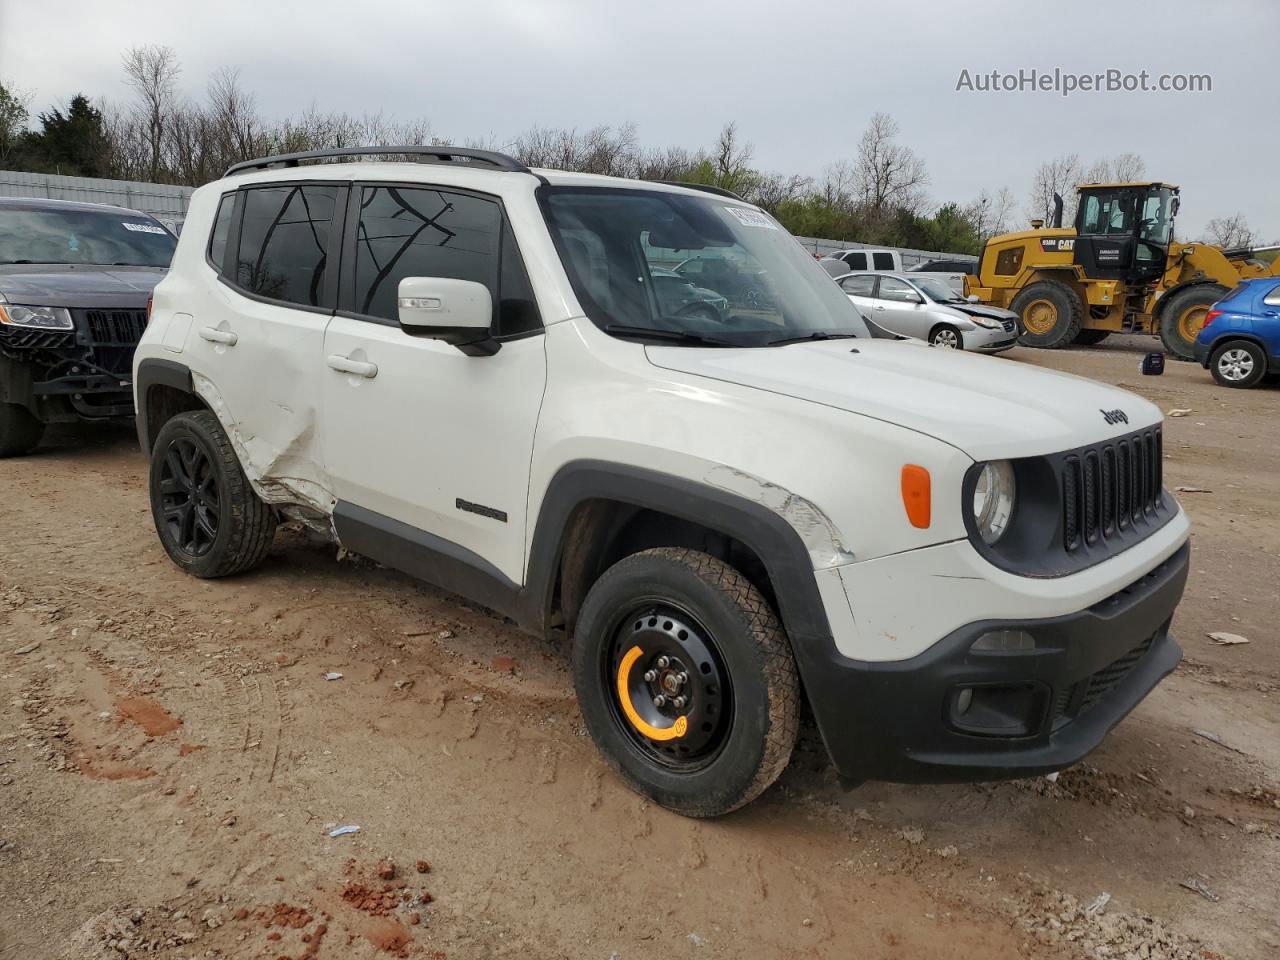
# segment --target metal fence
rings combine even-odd
[[[0,196],[35,197],[112,204],[142,211],[171,226],[185,218],[190,196],[193,191],[192,187],[106,179],[65,176],[0,170]],[[902,256],[904,268],[935,259],[977,260],[973,257],[935,251],[883,247],[847,241],[836,241],[819,238],[797,237],[801,244],[812,253],[822,256],[848,249],[896,249]]]
[[[0,197],[30,197],[110,204],[142,211],[171,226],[185,218],[193,188],[182,186],[0,170]]]

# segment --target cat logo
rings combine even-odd
[[[1074,246],[1075,238],[1046,238],[1041,240],[1041,244],[1042,252],[1049,253],[1049,252],[1066,253],[1073,252]]]

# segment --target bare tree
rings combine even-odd
[[[776,212],[783,203],[803,195],[812,185],[811,178],[795,175],[788,175],[777,173],[758,175],[748,199],[772,214]]]
[[[919,210],[924,202],[923,188],[929,181],[924,161],[909,148],[895,142],[900,128],[889,114],[875,113],[860,141],[852,173],[858,199],[873,219],[882,218],[891,207],[913,211]]]
[[[1103,158],[1092,163],[1084,172],[1081,179],[1085,183],[1130,182],[1139,181],[1145,176],[1145,162],[1141,156],[1127,151],[1110,158]]]
[[[981,191],[976,200],[964,209],[964,214],[973,226],[980,246],[992,237],[1008,232],[1016,203],[1013,193],[1007,186],[993,194],[986,190]]]
[[[1054,193],[1061,195],[1065,202],[1064,223],[1073,219],[1076,200],[1075,192],[1080,176],[1080,161],[1077,154],[1071,153],[1041,164],[1036,170],[1029,202],[1029,216],[1034,219],[1043,219],[1047,225],[1052,221],[1054,209]]]
[[[1257,237],[1249,225],[1243,213],[1238,212],[1228,216],[1211,219],[1205,227],[1205,239],[1227,249],[1252,246],[1256,245]]]
[[[29,115],[29,105],[32,98],[30,93],[18,89],[12,85],[0,81],[0,165],[5,164],[16,149],[19,137],[25,131]]]
[[[176,83],[181,69],[172,48],[157,44],[131,48],[122,58],[127,82],[136,92],[139,99],[138,110],[144,121],[150,148],[149,165],[149,176],[152,181],[160,181],[163,164],[164,143],[170,120],[176,108]]]

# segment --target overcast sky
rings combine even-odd
[[[1272,177],[1280,151],[1275,112],[1279,0],[1167,0],[1163,4],[1086,0],[1041,4],[992,0],[792,3],[757,0],[659,0],[626,4],[602,0],[360,0],[220,0],[216,3],[149,0],[0,0],[0,78],[34,93],[35,112],[81,92],[115,101],[128,99],[119,64],[124,49],[142,43],[168,44],[180,55],[184,92],[199,98],[211,71],[233,65],[267,117],[297,114],[313,103],[322,110],[383,113],[401,121],[425,116],[438,136],[511,138],[531,125],[585,127],[634,121],[645,145],[709,145],[723,122],[736,120],[761,169],[819,175],[828,162],[851,156],[870,115],[883,110],[898,120],[903,141],[927,161],[932,199],[968,202],[981,190],[1009,186],[1019,197],[1020,220],[1037,163],[1073,151],[1085,161],[1126,151],[1144,156],[1148,176],[1183,186],[1179,235],[1193,238],[1211,217],[1242,211],[1262,241],[1280,241],[1280,194]],[[1212,75],[1211,93],[957,93],[959,75],[1033,68],[1086,74],[1110,70]]]

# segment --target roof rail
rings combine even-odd
[[[658,182],[664,185],[679,187],[695,190],[741,201],[746,202],[740,195],[732,191],[712,185],[698,183],[662,180]]]
[[[493,151],[445,146],[405,145],[321,149],[278,155],[236,163],[228,168],[224,177],[252,170],[267,169],[275,166],[296,167],[302,162],[334,158],[382,155],[402,155],[418,157],[429,163],[463,163],[492,168],[501,171],[529,173],[529,168],[508,155]]]

